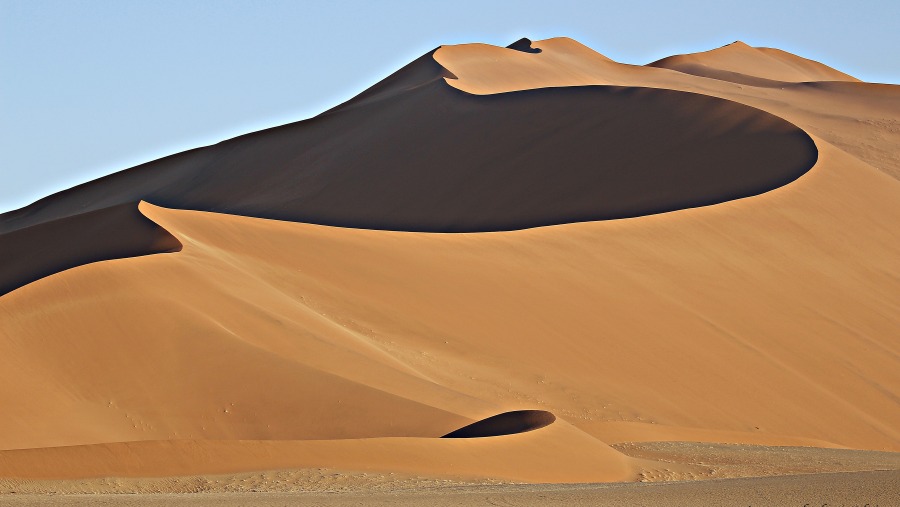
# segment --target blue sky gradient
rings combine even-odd
[[[741,2],[543,1],[342,1],[218,0],[98,1],[0,0],[0,212],[18,208],[49,194],[137,164],[260,129],[308,118],[348,99],[415,58],[439,45],[481,41],[502,46],[522,37],[538,39],[567,35],[620,62],[643,64],[673,54],[703,51],[738,40],[757,46],[775,47],[811,58],[868,81],[900,83],[900,1],[782,1],[750,0]]]

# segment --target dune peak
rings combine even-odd
[[[690,75],[755,86],[768,87],[778,87],[782,83],[791,83],[825,81],[860,81],[855,78],[819,62],[799,56],[789,52],[772,48],[750,46],[742,41],[738,40],[711,50],[693,53],[674,55],[649,63],[646,67],[666,68]]]
[[[512,49],[518,51],[535,54],[537,53],[541,53],[542,49],[532,47],[533,43],[530,39],[526,38],[522,38],[518,40],[507,46],[508,49]]]

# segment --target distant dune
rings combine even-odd
[[[616,63],[569,38],[518,41],[507,48],[478,44],[438,47],[346,103],[312,118],[168,157],[72,188],[0,217],[0,477],[13,480],[194,477],[265,470],[328,469],[481,481],[578,482],[670,480],[746,475],[892,468],[900,448],[900,304],[900,88],[862,82],[810,59],[742,43],[638,66]],[[795,446],[815,447],[805,469],[789,459]],[[755,451],[739,452],[715,444],[740,444]],[[758,460],[733,466],[736,455]]]
[[[647,66],[671,69],[688,74],[755,86],[777,86],[786,82],[846,81],[859,82],[856,78],[815,61],[807,59],[773,48],[755,48],[739,41],[725,46],[702,53],[672,56],[649,64]]]

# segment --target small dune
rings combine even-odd
[[[36,280],[73,267],[103,260],[179,251],[182,245],[175,237],[140,213],[137,202],[133,202],[59,219],[0,235],[0,296]]]
[[[476,422],[444,435],[442,438],[477,438],[516,434],[536,430],[547,426],[555,422],[556,418],[551,412],[539,410],[520,410],[502,413]]]

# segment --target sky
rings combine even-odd
[[[569,36],[618,61],[641,65],[674,54],[703,51],[739,40],[755,46],[775,47],[822,62],[866,81],[900,84],[900,0],[740,1],[604,1],[384,0],[379,1],[251,0],[114,0],[100,1],[0,0],[0,212],[16,209],[52,193],[148,161],[257,130],[308,118],[347,100],[419,56],[443,44],[481,42],[504,46],[524,36],[535,40],[558,36]]]

